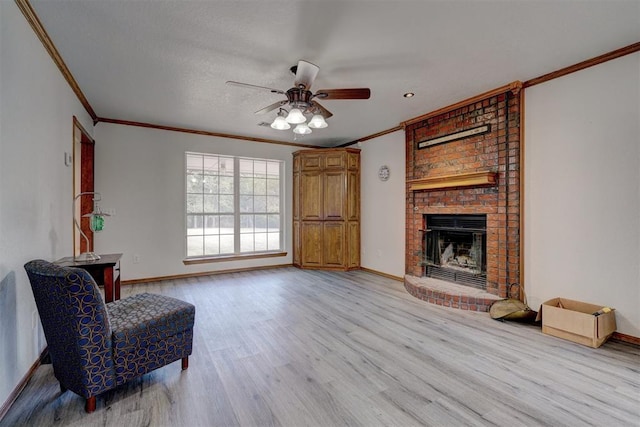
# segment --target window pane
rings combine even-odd
[[[272,212],[276,213],[279,212],[280,204],[278,195],[274,197],[267,197],[266,200],[267,205],[266,207],[266,211],[268,212]]]
[[[254,212],[266,212],[267,210],[266,201],[267,203],[266,196],[255,196],[254,199]]]
[[[234,253],[234,236],[232,235],[221,235],[220,238],[220,254],[230,254]]]
[[[241,252],[253,252],[254,250],[254,235],[252,234],[241,234],[240,239],[240,248]]]
[[[256,232],[261,231],[266,231],[267,225],[267,215],[255,215],[254,219],[254,223]]]
[[[240,180],[240,194],[252,195],[253,193],[253,178],[241,177]]]
[[[206,255],[219,255],[220,253],[219,236],[215,235],[216,236],[204,236],[204,251]]]
[[[269,215],[268,216],[268,225],[269,231],[275,231],[280,229],[280,216],[271,214]]]
[[[219,234],[220,230],[219,229],[219,216],[215,215],[206,215],[204,218],[204,233],[208,235],[217,234]]]
[[[219,171],[219,164],[220,158],[217,156],[203,156],[203,169],[206,173],[216,175],[218,175]]]
[[[278,162],[267,162],[267,177],[273,179],[279,179],[280,175],[280,163]]]
[[[203,213],[203,195],[189,194],[187,196],[187,213]]]
[[[267,249],[267,233],[256,233],[255,236],[254,250],[257,251],[266,251]]]
[[[268,233],[268,250],[280,250],[280,233],[270,233],[272,232]]]
[[[220,196],[219,197],[219,212],[222,213],[233,213],[234,211],[234,203],[233,196],[231,195],[222,195]]]
[[[203,156],[198,154],[187,154],[186,157],[186,166],[187,172],[195,170],[198,171],[202,170],[203,160]]]
[[[268,162],[258,160],[254,160],[253,164],[254,168],[253,172],[255,177],[266,178],[267,168],[266,163]]]
[[[219,212],[219,208],[218,197],[217,195],[205,195],[204,198],[204,212],[209,213],[215,213]]]
[[[198,174],[188,174],[186,183],[187,185],[187,192],[190,193],[198,193],[202,192],[202,175]]]
[[[254,181],[254,193],[252,194],[261,195],[265,195],[267,190],[266,189],[266,185],[267,179],[257,178]]]
[[[240,196],[240,212],[254,212],[254,197],[252,196],[251,196],[244,195]]]
[[[272,179],[268,179],[267,182],[267,195],[272,195],[270,196],[279,195],[280,185],[279,180]]]
[[[229,157],[220,157],[219,164],[219,174],[221,175],[234,177],[234,162],[233,158]]]
[[[240,176],[243,177],[253,177],[253,160],[249,159],[245,159],[241,158],[240,160],[239,158]]]
[[[240,233],[253,233],[254,227],[253,215],[241,215]]]
[[[202,216],[198,215],[187,215],[187,235],[203,235],[203,227]]]
[[[234,181],[233,177],[223,176],[222,175],[219,179],[219,190],[220,194],[232,194],[234,193],[234,189],[233,182]]]
[[[201,256],[204,254],[203,249],[203,236],[187,236],[187,256]]]
[[[233,234],[234,232],[234,216],[230,215],[221,215],[220,218],[220,233],[223,234]]]
[[[205,175],[203,178],[203,187],[201,191],[205,193],[212,194],[216,194],[218,191],[218,178],[217,176],[209,175]]]

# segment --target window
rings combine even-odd
[[[210,257],[281,251],[283,239],[281,186],[283,181],[283,161],[255,159],[196,153],[185,153],[186,173],[186,257]]]

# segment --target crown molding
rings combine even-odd
[[[91,117],[95,123],[97,116],[78,84],[47,33],[28,0],[15,0],[15,2],[38,37],[56,65],[87,112]]]
[[[523,88],[525,88],[564,76],[590,67],[640,51],[640,42],[635,43],[607,53],[581,62],[546,74],[526,81],[523,84]]]
[[[360,143],[369,140],[376,138],[401,130],[403,130],[403,126],[399,125],[398,126],[388,129],[381,131],[377,133],[360,138],[350,142],[339,145],[336,147],[346,147]]]
[[[232,139],[244,141],[265,143],[290,146],[294,147],[311,148],[315,149],[322,148],[327,148],[313,145],[302,144],[261,138],[250,137],[224,133],[170,126],[133,121],[96,117],[95,124],[100,122],[153,129],[199,135]]]

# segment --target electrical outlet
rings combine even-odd
[[[140,263],[141,259],[139,254],[134,254],[133,257],[133,263],[136,264]]]
[[[71,153],[65,152],[64,155],[64,162],[65,166],[69,167],[70,166],[73,164],[73,157]]]

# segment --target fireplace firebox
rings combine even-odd
[[[426,214],[425,218],[426,228],[424,245],[425,251],[424,263],[425,267],[424,273],[425,277],[431,277],[481,289],[486,289],[486,215],[434,215]]]

